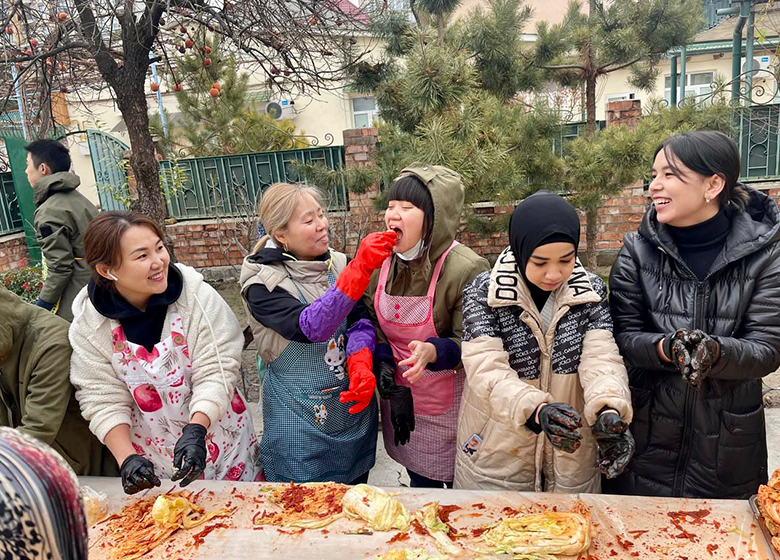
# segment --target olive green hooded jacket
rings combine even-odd
[[[89,200],[76,190],[80,183],[79,177],[69,172],[58,172],[44,177],[37,181],[33,188],[33,196],[36,209],[34,216],[34,224],[37,240],[42,249],[46,270],[46,277],[39,298],[45,302],[55,306],[57,314],[68,321],[72,320],[71,306],[76,295],[89,281],[90,271],[84,259],[83,237],[89,223],[98,213],[97,209]]]
[[[90,431],[87,423],[81,415],[69,378],[71,349],[68,339],[68,323],[43,309],[26,303],[4,288],[0,287],[0,396],[0,426],[15,428],[49,445],[63,457],[78,475],[118,475],[116,463],[108,450],[100,444]]]

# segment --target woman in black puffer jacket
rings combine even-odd
[[[747,498],[767,479],[767,456],[761,378],[780,368],[780,211],[772,198],[737,183],[741,162],[734,142],[721,133],[704,131],[682,134],[665,140],[656,152],[649,193],[653,201],[637,233],[628,234],[610,276],[610,300],[617,343],[628,366],[634,413],[631,429],[636,439],[636,454],[622,476],[603,483],[606,493],[717,498]]]

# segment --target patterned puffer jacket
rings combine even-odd
[[[518,272],[512,251],[508,248],[501,253],[492,271],[480,274],[467,288],[464,297],[463,347],[462,357],[467,377],[458,424],[458,443],[463,446],[456,455],[455,488],[507,489],[523,491],[596,492],[600,491],[600,476],[596,466],[597,448],[590,429],[602,407],[614,408],[628,422],[632,415],[626,370],[613,337],[605,284],[599,277],[588,273],[578,261],[568,281],[552,293],[553,305],[550,324],[546,329],[523,278]],[[583,437],[581,448],[570,454],[554,448],[543,433],[537,435],[525,425],[540,403],[566,402],[583,414],[586,424],[581,430]]]

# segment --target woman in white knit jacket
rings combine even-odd
[[[128,495],[160,484],[159,477],[181,480],[183,486],[198,478],[252,481],[260,471],[257,441],[243,397],[236,388],[243,339],[237,319],[223,299],[194,269],[179,264],[171,266],[160,228],[150,218],[134,212],[104,212],[91,222],[85,236],[85,255],[94,277],[75,299],[69,336],[72,347],[71,378],[82,413],[94,434],[111,450],[121,467],[122,485]]]

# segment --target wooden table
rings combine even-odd
[[[450,523],[454,528],[469,535],[480,526],[510,515],[524,506],[568,509],[578,497],[591,508],[594,530],[589,554],[580,557],[595,560],[622,559],[706,560],[711,559],[772,559],[771,550],[765,541],[746,501],[654,498],[585,494],[577,495],[405,488],[388,488],[411,512],[430,501],[438,501],[443,505],[456,505],[462,508],[450,514]],[[240,483],[209,481],[196,481],[187,488],[195,491],[204,489],[197,502],[208,511],[222,507],[238,507],[231,519],[217,519],[191,531],[180,531],[144,558],[172,560],[196,558],[268,558],[298,560],[370,558],[394,548],[425,548],[433,554],[437,553],[433,539],[410,532],[407,540],[388,543],[399,531],[376,532],[372,535],[345,534],[362,526],[358,521],[342,519],[323,529],[298,532],[293,529],[280,530],[271,526],[254,527],[251,519],[259,512],[276,510],[261,490],[271,483]],[[109,513],[115,513],[136,497],[124,496],[118,479],[83,477],[81,483],[109,495]],[[90,528],[90,560],[101,560],[110,556],[104,534],[105,524]],[[198,549],[194,548],[193,535],[216,523],[225,523],[229,528],[215,530],[207,535]],[[153,493],[158,494],[173,488],[173,483],[166,481]],[[507,560],[510,556],[495,556]]]

